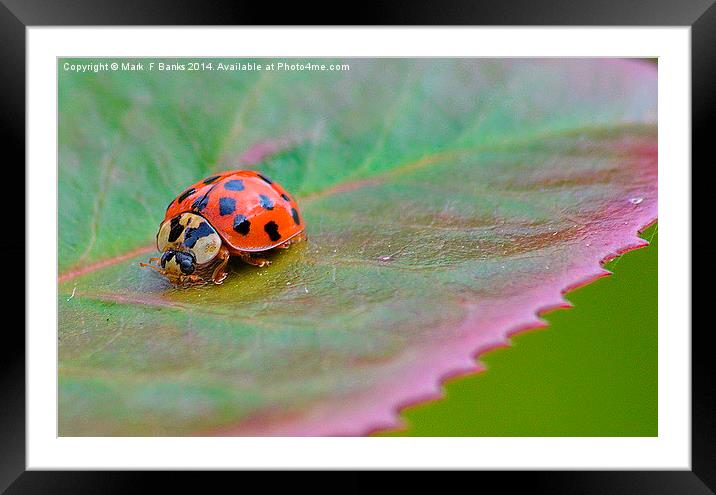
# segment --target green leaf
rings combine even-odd
[[[61,435],[316,434],[358,434],[395,424],[397,407],[436,395],[445,376],[477,370],[473,355],[503,343],[513,331],[542,324],[536,312],[564,304],[561,291],[605,274],[598,262],[644,243],[634,234],[656,218],[656,69],[644,63],[612,60],[353,59],[346,72],[208,71],[71,73],[60,70],[59,415]],[[217,170],[252,167],[269,175],[298,197],[310,241],[272,255],[273,265],[263,269],[235,263],[225,285],[175,290],[155,273],[140,269],[137,262],[146,259],[167,204],[187,185]]]

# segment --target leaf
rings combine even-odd
[[[562,292],[606,274],[599,262],[645,243],[635,233],[655,220],[657,208],[656,69],[636,61],[602,60],[352,59],[348,72],[153,72],[60,73],[59,426],[61,435],[355,435],[396,425],[398,407],[437,396],[444,378],[481,369],[473,357],[490,348],[506,344],[512,332],[544,325],[536,314],[566,304]],[[137,266],[153,249],[152,242],[167,203],[188,184],[214,171],[249,166],[271,176],[299,198],[310,241],[272,255],[273,265],[260,269],[236,263],[224,285],[187,290],[171,288],[162,278]]]

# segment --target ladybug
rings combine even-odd
[[[291,244],[305,239],[304,224],[297,204],[280,185],[260,173],[246,170],[236,170],[213,175],[189,187],[170,203],[156,237],[158,250],[162,253],[161,257],[149,259],[149,263],[139,263],[144,267],[152,268],[168,278],[171,283],[178,285],[204,284],[210,281],[220,285],[228,274],[227,265],[231,256],[237,256],[245,262],[255,266],[268,266],[270,262],[254,255],[276,248],[287,248]]]

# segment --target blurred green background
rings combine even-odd
[[[575,308],[548,313],[544,318],[550,325],[545,329],[529,331],[513,337],[512,347],[493,350],[480,358],[488,367],[486,372],[449,381],[445,387],[446,399],[409,407],[402,414],[407,430],[377,433],[381,436],[657,436],[657,315],[657,270],[658,248],[657,224],[644,231],[642,236],[651,242],[650,246],[630,252],[609,262],[605,267],[614,273],[566,295]]]

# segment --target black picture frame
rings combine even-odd
[[[25,86],[26,26],[196,25],[285,25],[300,22],[313,25],[461,25],[691,26],[692,58],[692,161],[707,161],[707,129],[713,128],[716,79],[716,5],[713,0],[696,0],[669,2],[665,0],[601,1],[572,0],[512,1],[496,2],[460,0],[396,2],[387,4],[366,1],[331,11],[324,7],[285,3],[279,8],[268,2],[137,0],[73,0],[69,1],[27,0],[0,0],[0,54],[2,111],[0,115],[6,156],[17,157],[3,167],[8,172],[25,162]],[[471,484],[497,482],[502,490],[518,488],[551,493],[660,493],[716,493],[716,387],[713,381],[716,371],[707,342],[709,329],[695,327],[692,337],[692,471],[588,471],[500,473],[464,473],[472,476]],[[0,490],[9,493],[121,493],[138,491],[150,481],[162,481],[164,493],[177,486],[190,490],[189,473],[172,473],[171,477],[157,473],[121,472],[25,471],[25,341],[23,333],[6,318],[3,332],[4,354],[0,384]],[[343,479],[340,490],[333,482],[320,484],[342,491],[368,490],[372,486],[369,473],[354,473]],[[10,260],[25,257],[25,246],[16,244],[4,249]],[[10,292],[25,295],[17,286],[23,278],[18,274]],[[251,477],[241,483],[266,483],[266,478]],[[221,473],[212,484],[235,473]],[[312,482],[307,488],[318,489]],[[25,204],[19,197],[15,204]],[[422,475],[415,478],[422,484]]]

